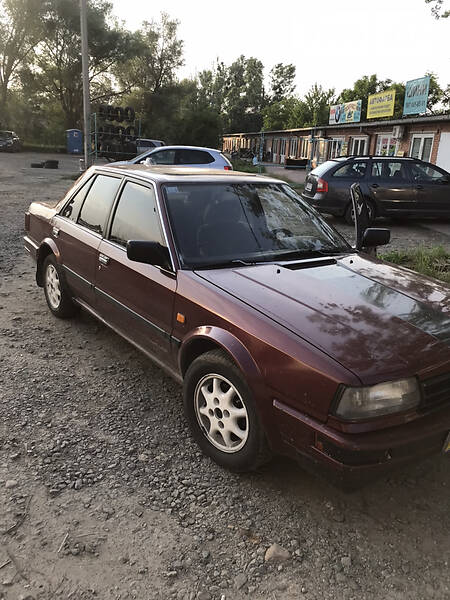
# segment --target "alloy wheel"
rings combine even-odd
[[[204,435],[213,446],[226,453],[235,453],[242,449],[247,440],[249,432],[249,420],[247,410],[241,396],[235,386],[227,379],[221,375],[215,374],[207,374],[197,384],[194,395],[194,406],[196,417]]]

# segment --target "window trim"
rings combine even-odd
[[[354,156],[365,156],[368,154],[367,149],[368,144],[369,140],[369,136],[365,135],[367,136],[358,136],[352,137],[351,150],[351,155]],[[361,142],[359,141],[364,141],[364,146],[363,153],[361,154],[356,155],[354,149],[355,151],[355,142],[358,142],[356,141]]]
[[[94,231],[90,227],[85,226],[78,222],[80,215],[90,191],[90,188],[87,192],[80,209],[76,222],[71,222],[84,230],[89,232],[95,235],[101,239],[104,239],[105,233],[108,229],[109,224],[112,210],[117,198],[117,195],[122,187],[123,183],[124,177],[115,175],[108,172],[102,172],[100,171],[95,173],[95,177],[92,178],[92,182],[91,187],[99,176],[108,176],[115,179],[119,179],[120,182],[115,195],[105,223],[105,231],[100,234]]]
[[[430,162],[433,150],[434,144],[434,139],[435,133],[433,132],[425,133],[427,132],[417,133],[418,134],[412,133],[411,135],[411,139],[409,151],[408,156],[412,157],[412,151],[413,147],[414,139],[420,139],[419,155],[420,156],[416,157],[424,162]],[[432,138],[429,160],[424,160],[421,155],[423,151],[424,141],[425,138]]]
[[[110,239],[112,223],[121,195],[125,186],[128,182],[132,183],[153,189],[155,196],[155,202],[162,238],[168,249],[170,258],[171,268],[168,272],[176,273],[176,269],[172,251],[164,224],[164,222],[161,210],[160,198],[158,194],[158,187],[154,181],[125,176],[119,189],[111,209],[110,214],[105,231],[105,235],[103,236],[103,240],[119,248],[126,253],[126,248]],[[163,267],[155,267],[161,269]],[[168,269],[162,269],[166,271]]]

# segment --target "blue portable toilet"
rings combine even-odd
[[[81,130],[77,129],[70,129],[66,131],[67,153],[72,154],[81,154],[83,151],[83,135]]]

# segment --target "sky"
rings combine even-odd
[[[296,67],[297,94],[303,95],[315,81],[326,88],[334,88],[338,93],[363,75],[377,74],[380,79],[388,78],[402,82],[423,76],[427,70],[436,73],[442,88],[450,82],[450,18],[437,20],[431,14],[429,5],[423,0],[349,0],[338,2],[334,0],[285,0],[281,1],[212,0],[113,0],[114,12],[131,30],[138,29],[143,20],[158,19],[162,9],[180,22],[178,35],[184,42],[185,65],[179,72],[180,77],[194,76],[203,69],[211,68],[217,57],[228,65],[241,54],[258,58],[264,63],[267,78],[271,67],[278,63],[293,63]]]

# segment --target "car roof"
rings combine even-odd
[[[187,167],[153,166],[147,166],[143,164],[112,164],[103,166],[99,165],[92,168],[96,171],[115,173],[119,172],[124,175],[134,176],[151,181],[166,182],[201,182],[206,183],[212,180],[227,183],[249,182],[256,183],[286,183],[278,179],[257,174],[234,171],[227,171],[220,169],[211,169]]]
[[[152,150],[162,151],[160,150],[182,149],[195,150],[206,151],[222,153],[221,152],[220,150],[206,147],[182,145],[167,145],[160,147],[152,149]]]

